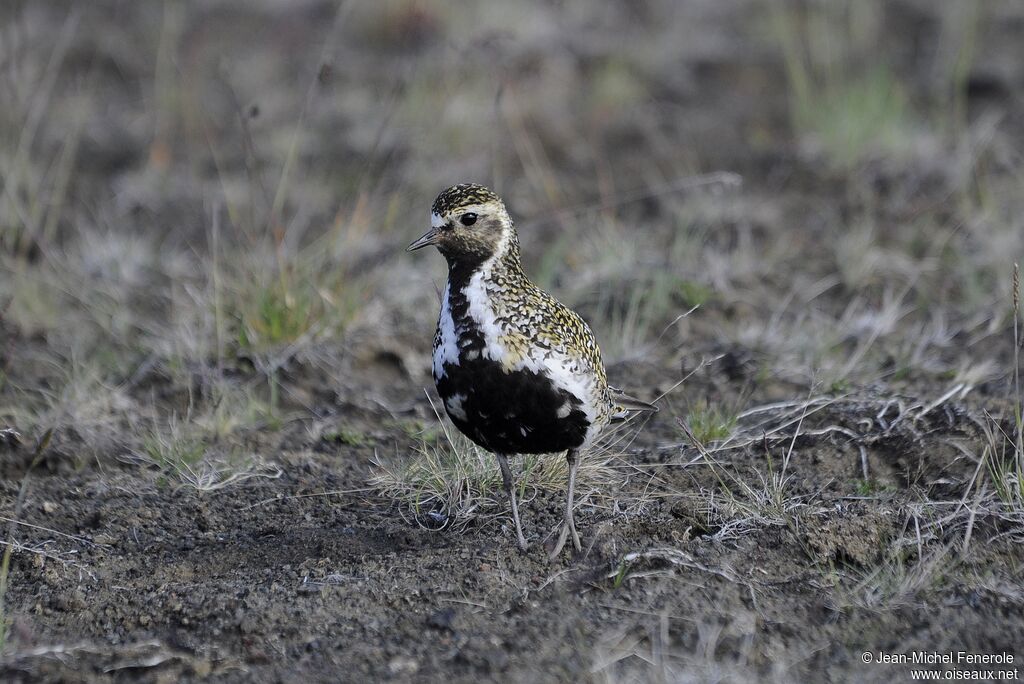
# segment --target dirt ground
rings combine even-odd
[[[6,3],[1,13],[3,196],[0,212],[0,519],[4,528],[2,681],[909,681],[917,665],[877,663],[884,654],[1009,654],[1009,664],[929,664],[935,672],[1024,671],[1024,461],[1018,435],[1013,263],[1024,257],[1024,9],[1014,2],[719,3],[350,3],[218,2]],[[562,488],[529,481],[522,510],[531,550],[519,552],[500,493],[480,491],[477,510],[417,506],[379,485],[381,470],[448,447],[431,404],[430,347],[444,269],[439,255],[403,252],[426,228],[430,201],[445,186],[468,179],[495,187],[518,222],[528,273],[590,320],[604,348],[611,382],[661,406],[601,449],[610,473],[585,491],[576,516],[585,551],[549,561],[545,550],[561,518]]]

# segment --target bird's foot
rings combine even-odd
[[[563,525],[554,545],[548,555],[549,561],[554,561],[560,554],[564,546],[568,536],[568,528]]]
[[[570,535],[572,536],[573,547],[576,553],[582,552],[582,546],[578,534],[573,526],[562,524],[558,536],[553,546],[548,555],[549,561],[554,561],[561,553]]]
[[[513,506],[513,519],[518,548],[523,552],[528,551],[529,545],[524,535],[518,513],[518,506]]]
[[[576,553],[582,553],[582,545],[578,534],[573,521],[568,526],[570,531],[574,549],[575,549]]]

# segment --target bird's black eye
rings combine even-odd
[[[465,226],[471,226],[476,223],[477,219],[477,215],[471,212],[463,214],[460,218],[460,222]]]

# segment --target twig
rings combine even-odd
[[[975,520],[980,503],[987,491],[987,482],[979,489],[975,500],[975,504],[970,510],[970,514],[968,519],[964,538],[961,550],[961,557],[966,556],[973,530]]]
[[[95,542],[83,537],[62,532],[52,529],[4,516],[0,516],[0,521],[7,522],[13,525],[19,525],[49,533],[58,536],[64,537],[85,545],[94,546],[108,546],[108,545]],[[13,532],[13,530],[8,531]]]
[[[971,390],[971,386],[966,383],[956,383],[945,393],[936,400],[925,407],[912,419],[917,422],[930,412],[947,401],[955,395],[962,392],[965,393]]]

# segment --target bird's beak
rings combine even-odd
[[[407,251],[414,251],[430,245],[436,244],[439,236],[439,231],[436,227],[431,229],[408,246]]]

